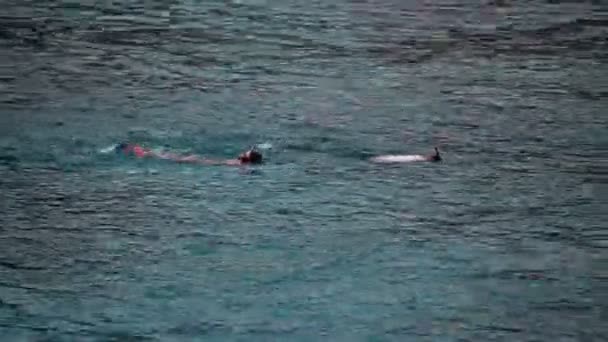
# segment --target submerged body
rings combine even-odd
[[[437,162],[442,160],[442,159],[437,148],[435,148],[435,154],[431,155],[383,155],[370,158],[372,162],[379,163],[403,163],[423,161]]]
[[[180,163],[198,164],[205,165],[222,165],[235,166],[251,164],[261,164],[263,159],[262,154],[257,151],[252,149],[242,153],[236,159],[218,160],[210,159],[195,155],[184,155],[168,152],[159,152],[134,144],[121,143],[114,148],[117,153],[122,153],[128,156],[131,155],[140,158],[148,158],[168,160]]]

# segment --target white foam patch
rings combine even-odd
[[[420,155],[384,155],[371,158],[372,162],[383,163],[402,163],[422,161],[427,161],[427,157]]]
[[[101,148],[99,151],[99,153],[106,154],[114,152],[115,148],[116,148],[117,144],[115,144],[104,148]]]
[[[273,148],[273,145],[271,143],[267,142],[259,144],[258,144],[255,146],[259,149],[264,150],[268,150]]]

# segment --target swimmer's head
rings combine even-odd
[[[118,144],[115,147],[115,152],[117,152],[117,153],[126,151],[128,149],[129,145],[128,143],[123,142]]]
[[[251,149],[239,155],[238,160],[242,163],[258,164],[262,163],[263,157],[261,153],[253,149]]]

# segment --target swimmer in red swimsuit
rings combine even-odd
[[[227,165],[234,166],[250,164],[261,164],[263,160],[262,154],[255,149],[251,149],[239,155],[236,159],[222,160],[213,160],[194,155],[180,155],[168,152],[156,152],[150,149],[134,144],[122,143],[116,146],[115,151],[118,153],[122,152],[126,155],[133,155],[138,158],[150,158],[170,160],[175,162],[196,164],[211,165]]]

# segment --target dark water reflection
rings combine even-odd
[[[606,182],[607,8],[605,2],[541,1],[527,2],[431,1],[128,1],[11,1],[3,1],[0,23],[0,330],[3,340],[292,340],[463,340],[598,341],[607,339],[606,317]],[[122,140],[225,158],[256,142],[270,145],[267,164],[254,170],[202,168],[130,160],[100,153],[103,148]],[[381,153],[429,153],[435,144],[444,151],[445,163],[374,167],[365,158]]]

